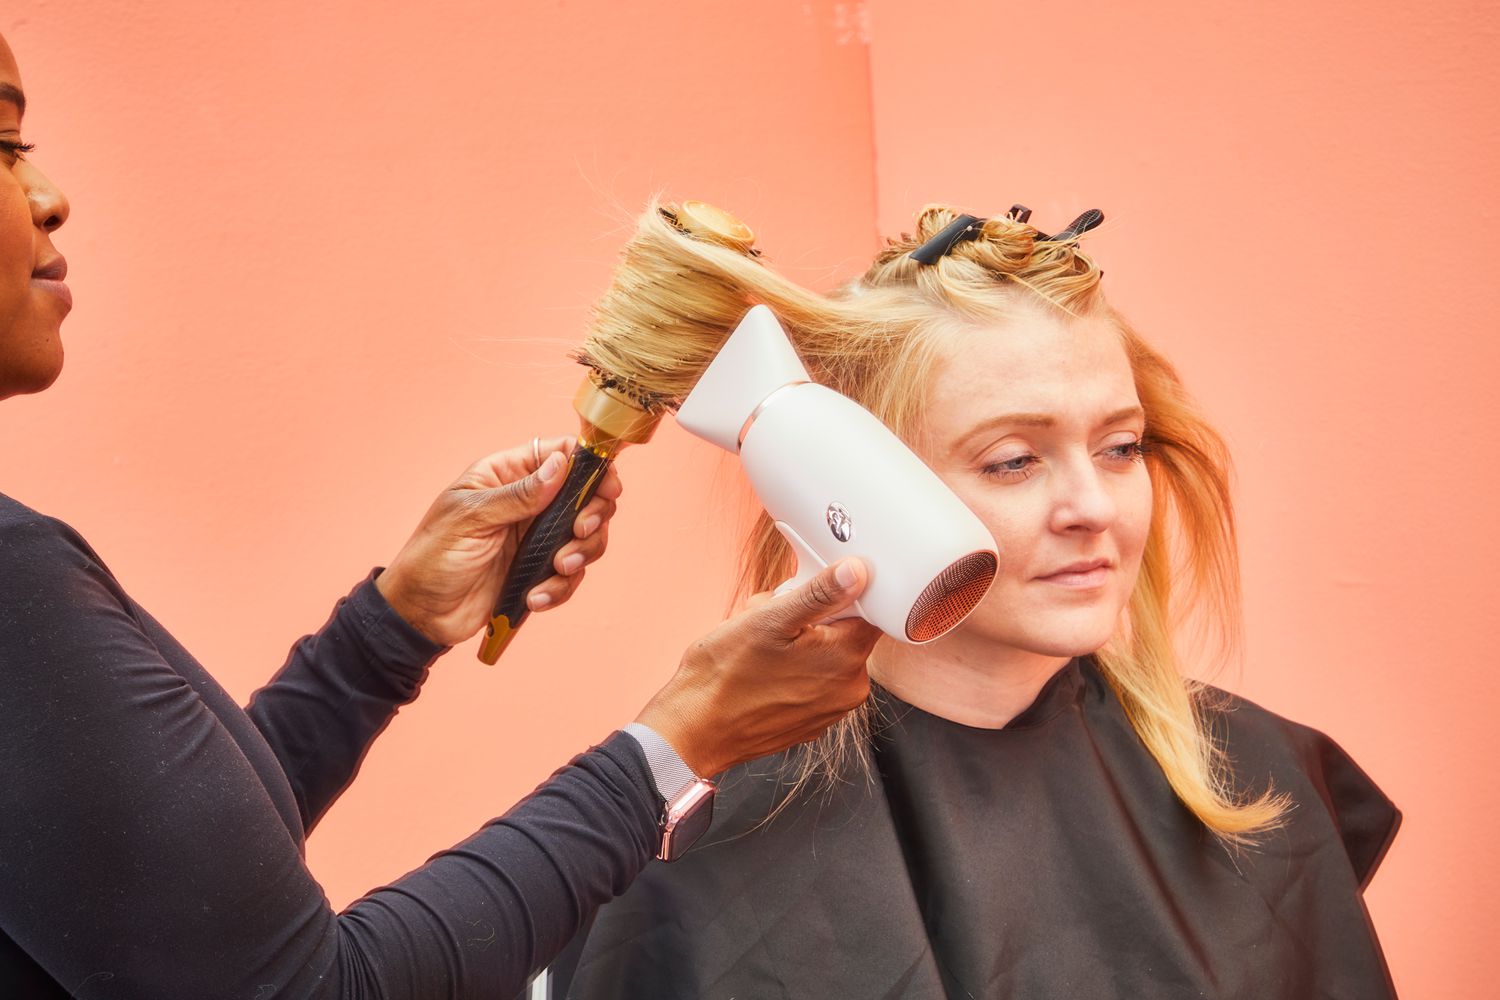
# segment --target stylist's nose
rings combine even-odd
[[[1086,461],[1053,478],[1057,492],[1053,499],[1052,530],[1060,532],[1102,532],[1113,524],[1117,516],[1117,507],[1103,480],[1101,472],[1092,461]]]
[[[66,222],[70,212],[70,205],[65,195],[39,170],[24,161],[21,165],[21,182],[27,194],[34,225],[50,234]]]

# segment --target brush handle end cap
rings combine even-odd
[[[747,225],[725,210],[701,201],[689,200],[681,203],[675,210],[679,226],[698,238],[721,244],[731,249],[746,250],[755,242],[755,234]]]
[[[485,636],[481,643],[478,658],[485,663],[491,665],[495,664],[515,633],[507,615],[496,615],[487,627]]]

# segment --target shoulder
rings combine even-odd
[[[1327,735],[1312,727],[1292,720],[1239,695],[1217,687],[1205,685],[1200,692],[1199,705],[1204,718],[1218,738],[1233,744],[1233,749],[1257,755],[1293,755],[1300,759],[1320,753],[1322,747],[1334,743]]]
[[[720,779],[711,826],[694,848],[674,863],[650,863],[626,892],[599,910],[594,922],[553,969],[564,995],[576,999],[783,995],[787,969],[796,969],[802,996],[882,995],[850,986],[821,988],[825,981],[848,977],[836,962],[808,968],[807,955],[830,956],[849,946],[848,928],[858,926],[860,935],[876,940],[925,941],[919,919],[901,904],[870,910],[868,892],[852,891],[906,865],[880,786],[853,779],[827,789],[791,794],[799,762],[797,755],[778,754],[735,767]],[[897,982],[911,957],[897,948],[858,974]]]
[[[0,493],[0,625],[14,625],[17,614],[30,618],[49,609],[85,606],[106,598],[113,605],[125,602],[112,575],[82,536],[65,522],[39,512]]]
[[[1203,711],[1205,721],[1228,756],[1237,787],[1247,794],[1258,794],[1267,787],[1290,796],[1294,804],[1293,824],[1312,825],[1313,816],[1333,824],[1363,887],[1374,874],[1399,829],[1402,813],[1376,783],[1334,739],[1316,728],[1290,720],[1240,696],[1211,687],[1204,690]]]
[[[42,572],[90,564],[98,565],[98,558],[79,533],[61,520],[41,513],[4,494],[0,494],[0,566],[5,568],[4,578],[15,579],[19,572]]]
[[[807,874],[821,862],[813,846],[818,834],[847,820],[849,812],[858,812],[868,795],[822,794],[798,795],[789,802],[797,761],[794,754],[780,753],[736,766],[718,778],[711,825],[692,849],[674,863],[650,865],[622,897],[605,909],[604,925],[630,912],[632,926],[647,913],[658,915],[705,909],[702,915],[707,920],[729,895],[743,893],[747,872],[793,871]]]
[[[5,495],[0,493],[0,564],[12,569],[18,561],[31,559],[39,554],[77,547],[83,542],[77,533],[62,521],[43,514]]]
[[[43,515],[22,503],[0,492],[0,532],[4,532],[13,527],[21,526],[43,519]]]
[[[796,752],[784,752],[736,766],[719,778],[710,827],[688,853],[670,864],[651,864],[622,897],[604,910],[604,925],[626,916],[627,933],[638,933],[646,913],[658,917],[696,911],[708,922],[730,896],[744,895],[749,883],[759,882],[767,892],[772,885],[815,884],[857,857],[867,864],[883,845],[881,838],[889,824],[888,809],[878,785],[853,776],[831,785],[798,790],[794,782],[802,760]],[[891,856],[890,863],[901,864],[899,855]]]
[[[1357,767],[1347,753],[1327,734],[1313,727],[1291,720],[1239,695],[1211,686],[1202,688],[1199,704],[1205,723],[1231,757],[1259,769],[1283,769],[1290,765],[1309,775],[1321,774],[1332,768]]]

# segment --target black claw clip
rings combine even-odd
[[[956,219],[910,254],[910,258],[922,264],[934,264],[940,258],[949,254],[958,242],[977,239],[986,220],[969,215],[960,215]]]

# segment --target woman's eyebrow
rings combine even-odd
[[[9,83],[0,83],[0,101],[8,101],[15,106],[19,115],[24,116],[26,101],[24,94],[20,89]]]
[[[955,442],[950,450],[954,453],[960,452],[977,435],[1001,426],[1008,426],[1050,428],[1055,426],[1058,420],[1050,414],[1021,412],[1001,415],[986,419],[973,427]],[[1144,416],[1144,409],[1138,405],[1132,405],[1112,412],[1101,419],[1096,426],[1105,426],[1131,418]]]
[[[1101,420],[1099,426],[1103,426],[1116,423],[1131,418],[1144,418],[1145,412],[1141,405],[1132,405],[1118,410],[1108,415]]]

